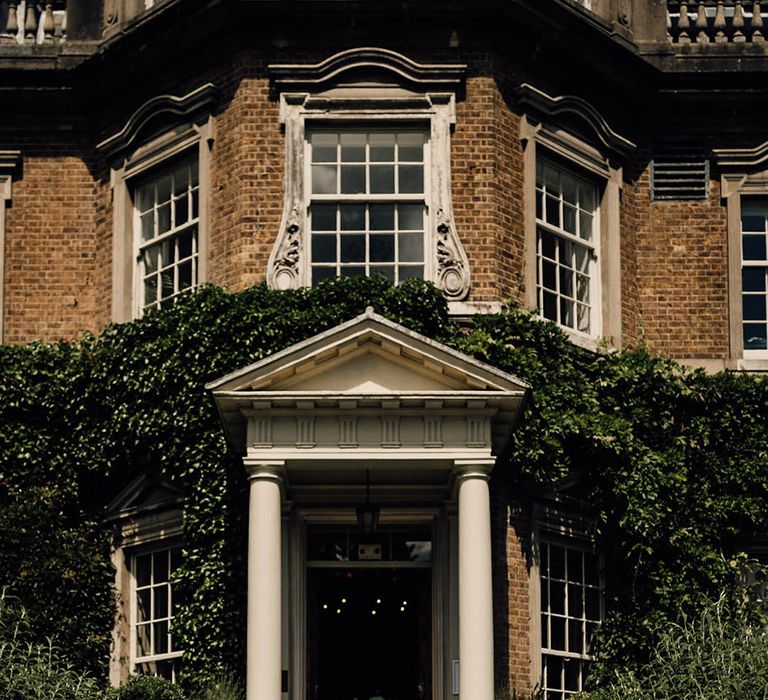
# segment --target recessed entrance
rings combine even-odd
[[[308,538],[308,553],[320,556],[325,552],[329,559],[308,561],[307,579],[307,700],[429,700],[432,696],[432,653],[431,546],[429,534],[399,531],[364,535],[351,529],[344,528],[310,534]]]

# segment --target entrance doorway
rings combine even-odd
[[[334,561],[307,561],[307,700],[432,700],[432,616],[430,551],[429,535],[409,533],[382,533],[364,538],[379,544],[367,544],[368,552],[379,552],[382,559],[360,560],[355,555],[363,549],[351,542],[349,531],[335,533],[352,557]],[[308,550],[317,552],[311,534],[308,538]],[[330,533],[326,530],[320,537],[328,544]]]

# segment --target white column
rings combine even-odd
[[[245,464],[249,477],[248,592],[247,615],[247,669],[246,678],[247,700],[280,700],[281,696],[282,607],[281,594],[282,589],[281,572],[281,489],[284,464],[280,462],[252,462],[246,459]]]
[[[459,622],[460,700],[494,700],[493,624],[490,523],[490,505],[488,481],[493,462],[491,462],[457,465],[460,470],[457,476],[459,520]]]

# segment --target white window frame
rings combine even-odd
[[[111,172],[113,232],[112,241],[112,317],[115,322],[128,321],[141,315],[139,289],[135,218],[133,196],[136,182],[185,153],[197,152],[199,180],[199,208],[197,286],[206,283],[208,275],[208,247],[211,151],[215,140],[215,123],[212,112],[218,90],[208,82],[182,97],[163,95],[150,99],[135,111],[122,129],[98,145],[96,149],[109,158],[112,165]]]
[[[4,341],[4,319],[5,311],[4,307],[5,285],[5,248],[6,226],[6,210],[12,198],[12,187],[13,175],[21,162],[21,152],[14,150],[0,150],[0,343]]]
[[[601,298],[599,281],[601,255],[600,244],[601,219],[599,202],[601,195],[601,185],[589,176],[548,157],[543,152],[536,162],[536,181],[537,199],[539,186],[538,169],[548,166],[558,171],[559,175],[568,174],[578,182],[586,183],[593,188],[595,197],[594,206],[590,213],[592,217],[592,240],[588,241],[565,230],[562,225],[562,192],[559,193],[561,226],[554,226],[546,221],[546,216],[536,216],[536,307],[541,318],[545,318],[541,305],[542,296],[545,289],[542,277],[543,256],[541,252],[542,244],[540,230],[546,231],[559,240],[563,240],[586,250],[588,255],[587,272],[590,316],[589,321],[590,330],[585,332],[578,329],[578,300],[575,279],[572,295],[574,307],[573,312],[574,326],[566,325],[560,319],[560,302],[562,295],[560,290],[559,259],[556,270],[556,280],[557,290],[553,290],[556,296],[558,319],[554,321],[569,333],[587,339],[594,338],[593,328],[601,321]],[[546,198],[542,203],[542,214],[546,209]]]
[[[598,287],[595,300],[597,310],[589,335],[561,326],[573,343],[594,351],[604,346],[619,348],[622,343],[622,294],[621,271],[620,204],[623,175],[621,164],[636,148],[635,144],[614,131],[594,107],[578,96],[568,95],[553,97],[525,82],[515,90],[516,96],[523,113],[520,122],[520,137],[523,147],[524,210],[526,247],[524,281],[526,306],[537,311],[536,276],[537,265],[536,164],[539,158],[553,158],[579,173],[583,173],[598,186],[599,235],[595,238],[597,252],[595,283]]]
[[[280,97],[280,120],[285,129],[286,159],[284,210],[280,229],[268,263],[267,283],[274,288],[287,289],[311,285],[308,214],[311,195],[307,186],[307,133],[313,129],[365,130],[422,128],[428,135],[425,165],[425,199],[428,207],[425,234],[424,278],[434,282],[451,302],[467,297],[470,286],[469,264],[454,225],[450,189],[450,136],[455,123],[455,92],[460,86],[467,66],[418,64],[394,52],[382,49],[364,48],[341,52],[318,64],[306,65],[274,65],[269,67],[274,86]],[[356,72],[351,85],[343,82],[347,70]],[[366,71],[377,78],[370,81],[360,78],[359,71]]]
[[[182,294],[192,290],[200,284],[199,278],[200,256],[199,246],[200,240],[200,199],[199,154],[191,150],[182,152],[173,158],[165,161],[152,171],[131,178],[129,184],[133,216],[133,240],[134,246],[133,255],[136,262],[133,293],[134,303],[134,317],[140,317],[149,308],[161,308],[164,302],[173,300]],[[148,181],[156,183],[160,176],[172,170],[174,165],[186,161],[195,164],[198,174],[197,184],[193,189],[197,189],[198,205],[197,218],[190,217],[181,227],[175,227],[146,241],[142,240],[141,212],[137,202],[139,189]],[[144,278],[146,271],[146,251],[162,244],[167,241],[174,243],[192,227],[198,229],[192,239],[192,252],[190,257],[192,285],[182,290],[177,289],[179,263],[178,256],[171,268],[174,276],[174,293],[161,299],[162,283],[158,283],[155,302],[146,304]],[[172,192],[168,203],[170,210],[169,216],[173,216],[174,196]],[[192,193],[188,187],[187,193],[191,201]],[[161,277],[158,270],[156,277]]]
[[[139,657],[137,653],[138,607],[138,590],[136,572],[136,561],[139,556],[153,556],[159,552],[166,552],[169,558],[169,578],[167,582],[173,596],[172,578],[173,574],[170,568],[171,550],[176,549],[181,549],[181,542],[172,540],[162,540],[149,546],[131,549],[127,554],[129,558],[130,588],[130,639],[129,643],[130,655],[129,669],[131,674],[135,673],[139,665],[179,659],[183,658],[183,651],[172,651],[159,654],[152,654],[148,656]],[[169,632],[172,627],[173,609],[169,604]],[[154,625],[156,620],[153,616],[149,624]],[[176,682],[175,674],[170,680]],[[150,587],[154,588],[154,578]]]
[[[557,503],[535,503],[532,507],[532,524],[531,535],[532,563],[529,573],[531,682],[532,687],[542,687],[543,655],[547,654],[578,659],[582,661],[594,661],[595,656],[587,653],[577,654],[549,650],[542,647],[541,620],[542,616],[541,601],[541,543],[588,552],[596,556],[599,569],[600,611],[600,622],[605,620],[605,561],[596,538],[594,523],[591,519],[570,511]]]
[[[422,239],[422,260],[421,265],[424,271],[423,279],[431,279],[427,272],[428,256],[427,236],[429,226],[431,207],[430,194],[431,154],[429,144],[429,132],[427,123],[420,129],[417,123],[398,128],[391,126],[381,126],[371,125],[370,129],[357,126],[329,128],[307,129],[305,135],[305,187],[308,194],[307,208],[308,214],[307,239],[307,250],[309,250],[310,284],[313,260],[311,255],[312,229],[309,213],[313,204],[361,204],[366,205],[379,203],[412,204],[423,204],[425,208]],[[312,191],[312,172],[311,137],[313,133],[325,133],[341,134],[356,133],[369,134],[373,132],[382,133],[410,132],[424,134],[423,158],[421,162],[423,174],[423,189],[421,193],[386,194],[317,194]],[[401,263],[396,259],[391,265],[396,267]],[[370,261],[361,264],[369,268]],[[337,255],[337,268],[341,262]],[[366,169],[370,162],[366,160]]]

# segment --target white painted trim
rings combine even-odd
[[[6,210],[12,200],[12,186],[13,174],[21,162],[21,151],[0,151],[0,343],[4,342],[4,319],[5,311],[4,302],[5,292],[5,270]]]

